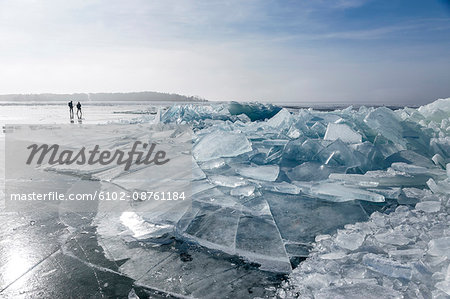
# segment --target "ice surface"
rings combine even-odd
[[[437,182],[431,178],[426,182],[426,183],[429,188],[433,193],[440,194],[450,194],[450,180],[448,179],[447,179],[443,181]]]
[[[183,236],[209,248],[219,249],[225,252],[233,254],[235,246],[235,237],[238,226],[238,222],[241,214],[234,209],[229,207],[222,207],[214,205],[202,205],[197,212],[195,217],[184,231]]]
[[[345,230],[339,230],[337,234],[330,236],[318,237],[309,258],[293,271],[287,285],[283,287],[283,294],[288,297],[335,298],[380,298],[400,298],[404,297],[437,298],[446,298],[450,294],[448,253],[450,252],[449,191],[448,177],[441,168],[448,169],[448,151],[441,139],[430,139],[423,151],[400,150],[413,141],[402,136],[412,136],[411,132],[405,133],[403,125],[396,115],[384,108],[374,110],[365,117],[365,121],[374,131],[396,144],[397,150],[393,151],[388,142],[389,150],[381,149],[385,158],[384,162],[377,165],[382,169],[359,174],[347,174],[331,171],[329,180],[343,182],[347,185],[381,194],[388,198],[403,200],[407,198],[417,203],[414,210],[404,207],[400,207],[390,214],[373,213],[369,221],[346,226]],[[413,120],[431,129],[442,138],[446,139],[448,124],[445,120],[450,116],[450,99],[445,99],[416,110],[407,110],[396,113],[409,121]],[[294,179],[297,171],[292,170],[286,174]],[[369,140],[374,133],[367,131]],[[312,283],[307,277],[315,277]],[[441,121],[439,125],[432,124],[437,121]]]
[[[384,167],[388,167],[394,163],[399,162],[405,163],[428,168],[433,168],[433,164],[432,160],[420,154],[413,151],[407,150],[402,150],[404,151],[399,151],[385,158]]]
[[[247,197],[253,195],[255,190],[255,186],[242,186],[234,188],[233,188],[230,192],[231,195],[236,196],[240,196]]]
[[[229,112],[233,115],[237,115],[244,114],[252,121],[263,120],[268,119],[272,117],[281,110],[281,108],[273,105],[266,105],[259,103],[245,103],[231,102],[228,106]]]
[[[283,108],[283,109],[279,111],[276,115],[269,119],[266,123],[266,125],[273,128],[282,130],[283,129],[289,129],[289,128],[292,124],[294,120],[291,114],[287,109]]]
[[[208,178],[212,183],[219,186],[230,187],[234,188],[235,187],[242,186],[247,184],[247,182],[244,178],[237,176],[232,176],[216,175],[212,175]]]
[[[310,186],[310,187],[304,184],[299,184],[302,188],[303,192],[312,196],[326,200],[337,202],[342,202],[356,200],[363,200],[373,202],[384,202],[385,200],[383,195],[353,187],[349,187],[337,182],[324,182],[322,183],[317,183]]]
[[[325,298],[348,299],[357,299],[361,298],[372,299],[377,299],[381,298],[392,299],[402,298],[401,293],[375,284],[365,283],[354,283],[356,284],[342,286],[325,288],[318,291],[314,293],[316,298]]]
[[[411,279],[413,273],[412,267],[406,264],[401,264],[403,263],[393,261],[385,257],[370,253],[364,256],[362,260],[363,264],[367,266],[371,270],[378,272],[386,276],[396,278]]]
[[[188,275],[195,283],[181,281],[180,286],[159,280],[157,286],[170,288],[183,295],[202,294],[199,290],[216,279],[208,276],[217,268],[234,275],[233,269],[222,267],[215,254],[221,252],[253,263],[251,267],[274,272],[291,273],[287,282],[280,287],[280,293],[288,297],[378,298],[419,297],[427,298],[448,296],[449,239],[450,147],[448,98],[416,110],[408,108],[393,111],[387,108],[346,109],[327,112],[300,109],[295,111],[270,107],[258,104],[236,105],[174,106],[161,116],[161,122],[187,123],[195,134],[192,153],[194,157],[192,190],[194,194],[192,206],[157,214],[152,212],[152,206],[140,205],[133,214],[108,218],[99,214],[96,221],[105,251],[109,250],[112,261],[133,257],[119,267],[122,273],[150,284],[163,271],[168,279],[172,270],[198,266],[179,262],[180,258],[163,251],[153,255],[146,255],[145,246],[132,241],[146,242],[167,236],[183,244],[194,244],[204,248],[209,262],[207,269],[195,273],[204,280],[204,284]],[[139,178],[150,175],[150,170],[138,169],[133,173],[122,173],[120,169],[86,169],[73,169],[73,175],[91,174],[104,185],[110,182],[123,187],[130,182],[136,190],[145,187]],[[297,265],[296,259],[307,256],[306,260]],[[175,176],[185,170],[179,169],[170,173]],[[64,173],[63,169],[55,167],[51,171]],[[202,256],[195,265],[204,265]],[[108,224],[115,232],[107,231]]]
[[[441,202],[437,201],[424,201],[422,202],[418,202],[420,203],[416,204],[416,209],[422,211],[429,213],[436,212],[437,212],[440,210],[441,206]]]
[[[280,193],[291,194],[299,194],[302,190],[297,186],[296,185],[285,182],[257,182],[262,188],[266,190]]]
[[[398,230],[389,230],[389,231],[382,233],[377,234],[374,236],[377,241],[384,244],[398,245],[399,246],[405,245],[412,241],[408,238],[400,231]]]
[[[449,161],[447,135],[448,124],[442,113],[432,113],[430,107],[417,110],[408,108],[395,112],[387,108],[362,108],[358,110],[346,109],[330,113],[302,110],[294,113],[285,109],[272,110],[256,104],[244,105],[234,103],[228,107],[231,113],[225,112],[224,107],[194,109],[190,107],[172,109],[161,119],[191,124],[197,137],[194,142],[193,155],[200,169],[193,208],[181,218],[177,228],[179,238],[210,248],[241,256],[246,260],[260,264],[262,269],[278,272],[289,272],[291,268],[289,258],[306,255],[315,239],[322,247],[314,249],[312,258],[301,264],[318,263],[313,277],[320,278],[320,283],[309,280],[312,285],[321,286],[321,291],[308,288],[308,292],[313,295],[341,292],[351,297],[355,289],[345,283],[359,284],[365,290],[378,289],[380,293],[395,297],[404,291],[373,277],[407,280],[428,273],[416,264],[405,264],[405,255],[419,259],[423,257],[415,246],[426,246],[430,241],[439,239],[437,232],[419,242],[426,234],[410,227],[408,223],[426,221],[420,217],[438,217],[447,201],[446,165]],[[350,257],[361,264],[357,277],[342,277],[339,284],[332,286],[340,274],[320,273],[322,265],[313,258],[315,254],[323,261],[349,261],[349,252],[362,254]],[[386,199],[402,204],[416,204],[414,217],[408,218],[409,212],[400,210],[388,216],[372,212],[387,209],[393,203],[385,203]],[[352,227],[345,224],[367,220],[372,213],[369,222]],[[330,238],[316,239],[319,234],[330,234]],[[439,252],[437,244],[430,247],[435,251]],[[300,280],[293,285],[300,287]],[[239,118],[240,113],[248,117]],[[445,284],[441,282],[440,286],[445,289]]]
[[[365,234],[357,232],[353,232],[339,231],[336,237],[336,244],[341,247],[345,249],[351,250],[355,250],[359,248],[363,243],[365,238]]]
[[[314,241],[316,235],[334,233],[338,228],[342,228],[345,224],[354,222],[367,220],[367,215],[363,208],[357,203],[351,201],[347,202],[337,203],[325,201],[303,195],[290,195],[286,194],[282,196],[278,193],[269,192],[265,197],[270,206],[270,210],[277,224],[283,239],[293,242],[307,244]]]
[[[436,165],[440,166],[445,169],[446,165],[445,167],[445,161],[443,157],[439,154],[435,154],[432,158],[432,160]]]
[[[221,158],[216,158],[218,159],[210,160],[201,164],[201,168],[206,170],[210,170],[220,168],[225,166],[226,164],[225,160]]]
[[[450,113],[450,101],[447,99],[439,99],[427,105],[419,107],[418,110],[426,119],[434,121],[441,121],[446,118],[448,118],[448,114]]]
[[[314,162],[306,162],[288,170],[287,175],[291,181],[318,181],[327,179],[331,171],[329,167],[320,163]]]
[[[448,275],[450,244],[450,220],[447,197],[445,208],[441,207],[441,201],[423,201],[413,210],[406,207],[398,207],[395,212],[389,214],[373,213],[369,221],[346,226],[345,230],[339,230],[336,235],[316,237],[316,242],[308,259],[299,266],[290,276],[289,282],[282,290],[289,296],[302,296],[307,293],[316,296],[334,297],[340,298],[342,290],[346,290],[343,296],[359,298],[360,294],[365,294],[366,289],[380,289],[375,298],[393,296],[393,298],[414,297],[431,298],[433,293],[436,297],[444,298],[448,296]],[[329,278],[320,282],[312,283],[305,278],[314,273],[320,273]],[[365,281],[361,289],[352,289],[358,284]]]
[[[206,118],[209,119],[229,119],[231,115],[227,108],[223,105],[203,105],[190,104],[186,105],[175,105],[169,108],[161,117],[161,122],[168,123],[183,123],[196,121],[200,121]]]
[[[334,140],[339,139],[347,143],[360,143],[362,140],[362,136],[358,133],[352,130],[349,126],[345,124],[329,123],[327,127],[326,132],[324,138],[324,140]]]
[[[431,240],[428,245],[428,252],[430,255],[437,256],[445,256],[450,259],[450,236],[448,237],[447,237]]]
[[[275,181],[277,178],[279,174],[279,166],[277,165],[266,165],[262,166],[257,166],[241,167],[236,170],[239,174],[245,177],[246,177],[258,180],[269,181]]]
[[[417,176],[407,175],[406,173],[393,170],[391,171],[367,171],[364,175],[356,174],[344,174],[334,173],[330,174],[329,178],[335,180],[342,181],[346,183],[370,187],[390,187],[413,186],[425,186],[429,175],[423,176]]]
[[[223,157],[234,157],[252,150],[251,144],[245,136],[244,134],[236,132],[227,132],[219,130],[211,134],[206,135],[200,138],[200,140],[194,145],[193,152],[194,158],[199,161],[206,161],[215,159]]]
[[[399,146],[399,149],[406,149],[406,141],[404,140],[402,135],[403,129],[400,123],[400,120],[395,113],[391,110],[385,107],[381,107],[372,111],[365,117],[364,122],[377,133],[383,136],[391,141],[395,144]]]
[[[245,214],[240,219],[236,237],[236,252],[250,261],[260,263],[263,270],[267,270],[285,273],[291,271],[291,265],[288,257],[277,226],[275,222],[271,216],[257,217]]]

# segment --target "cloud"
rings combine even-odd
[[[270,0],[251,1],[177,1],[111,0],[73,1],[31,1],[19,0],[7,3],[0,0],[0,82],[0,93],[29,92],[78,92],[151,90],[203,96],[213,100],[256,100],[279,101],[311,100],[334,101],[359,101],[373,99],[405,101],[410,97],[417,98],[427,92],[431,94],[447,90],[439,86],[448,76],[449,59],[445,59],[449,45],[433,37],[439,29],[444,36],[449,30],[449,21],[441,19],[390,20],[386,22],[370,22],[364,26],[344,18],[347,11],[365,5],[368,1],[347,0],[333,1],[324,0],[279,2]],[[430,38],[434,43],[421,43],[419,49],[414,42],[402,41],[406,32],[412,36],[412,40]],[[429,77],[428,85],[419,80],[420,75],[410,76],[411,71]]]

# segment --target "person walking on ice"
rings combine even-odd
[[[77,108],[77,115],[78,119],[81,119],[82,117],[81,104],[79,101],[76,106]]]
[[[74,117],[73,106],[73,102],[71,101],[68,103],[69,109],[70,118],[73,118]]]

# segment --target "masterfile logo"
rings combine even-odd
[[[174,208],[185,209],[190,200],[192,173],[192,138],[190,128],[186,126],[159,124],[137,125],[110,124],[100,125],[7,125],[5,129],[6,165],[5,169],[6,209],[15,211],[61,209],[67,209],[77,211],[112,211],[137,210],[148,213]]]
[[[149,144],[138,141],[135,141],[130,151],[126,152],[118,149],[114,151],[105,150],[101,151],[99,145],[95,145],[93,149],[90,150],[83,146],[79,151],[71,150],[64,150],[60,151],[60,146],[56,144],[51,145],[45,144],[40,145],[36,144],[32,144],[26,148],[30,150],[30,154],[26,162],[28,165],[32,164],[36,154],[40,154],[36,160],[36,164],[42,164],[47,155],[49,155],[48,162],[49,165],[61,164],[69,165],[73,164],[80,165],[86,164],[93,165],[97,164],[104,165],[115,163],[118,165],[125,165],[123,170],[129,170],[133,162],[138,165],[142,164],[149,165],[153,163],[156,165],[162,165],[167,163],[171,159],[166,159],[166,152],[162,150],[158,151],[154,149],[158,146],[154,143]],[[138,150],[140,144],[143,150],[149,149],[146,152]],[[137,158],[134,160],[134,155]]]

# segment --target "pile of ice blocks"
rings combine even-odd
[[[194,159],[193,202],[191,208],[178,218],[171,217],[170,222],[143,216],[143,221],[152,224],[152,237],[157,238],[160,224],[161,234],[171,230],[176,238],[230,254],[258,264],[262,270],[286,273],[291,272],[297,258],[308,257],[312,247],[313,255],[292,274],[293,292],[320,296],[328,291],[350,296],[357,290],[364,289],[369,294],[383,294],[395,296],[397,291],[414,292],[419,295],[449,293],[448,252],[449,225],[448,219],[450,139],[450,99],[443,99],[417,109],[407,108],[394,111],[385,107],[348,109],[325,112],[303,109],[295,110],[268,108],[261,104],[243,105],[180,105],[169,108],[161,117],[161,121],[167,123],[175,122],[189,124],[194,132],[193,155]],[[144,234],[146,238],[133,237],[151,242],[151,238]],[[301,283],[304,274],[311,278]],[[264,115],[273,116],[263,120]]]

